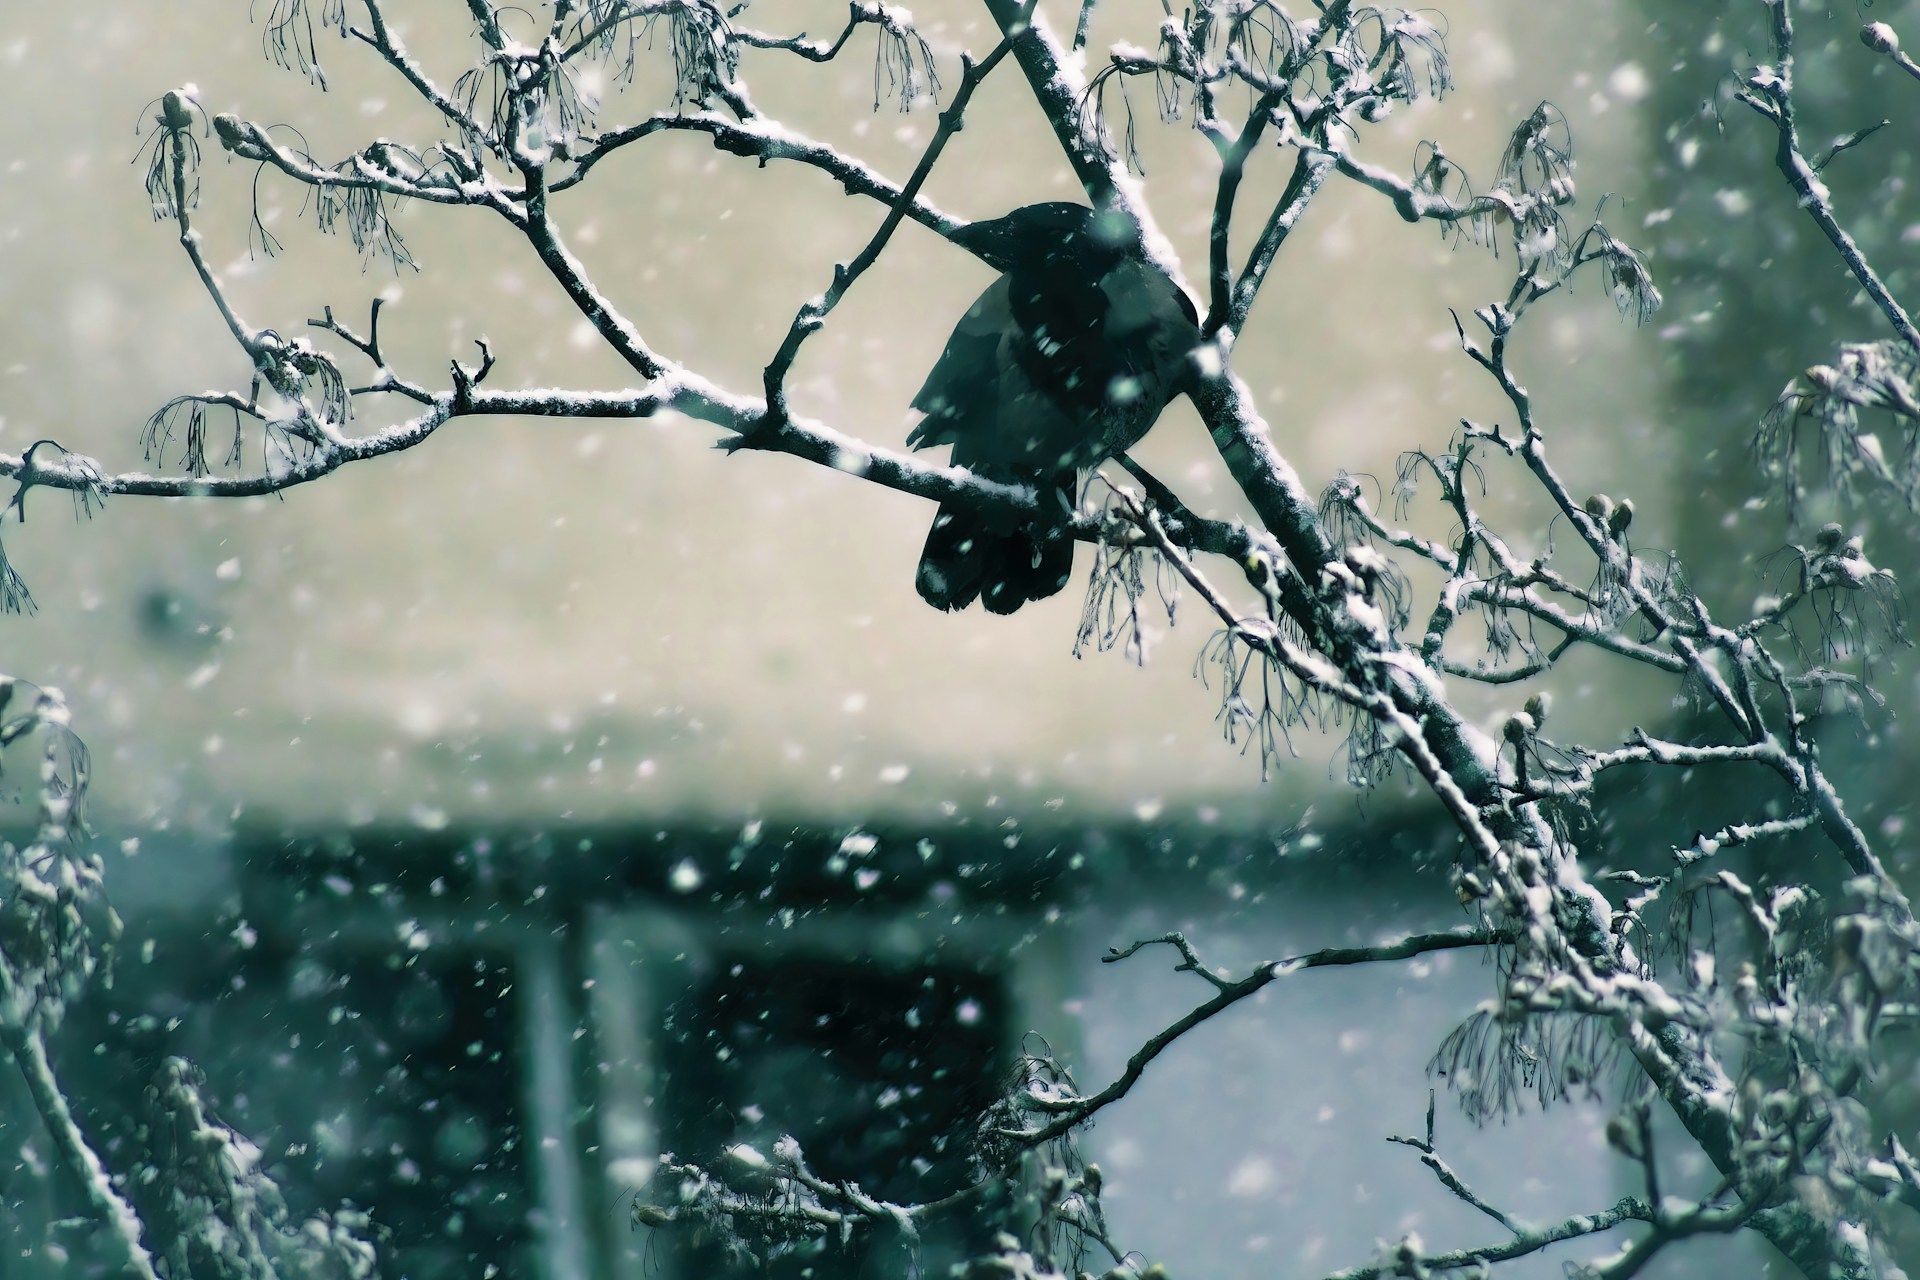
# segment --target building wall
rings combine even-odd
[[[928,611],[910,588],[926,506],[781,457],[719,455],[697,425],[461,421],[416,452],[276,498],[228,505],[119,501],[84,529],[52,512],[6,538],[42,609],[32,621],[7,620],[12,669],[66,687],[98,752],[102,811],[217,830],[239,810],[331,822],[701,812],[861,818],[878,811],[938,816],[944,804],[1127,814],[1135,805],[1267,816],[1336,790],[1317,742],[1270,784],[1218,736],[1190,661],[1210,629],[1190,610],[1141,671],[1115,655],[1072,657],[1079,588],[1004,622]],[[326,95],[259,58],[260,29],[225,2],[182,0],[166,16],[93,0],[12,15],[0,103],[1,448],[51,436],[114,467],[140,467],[139,424],[170,394],[246,382],[247,371],[164,229],[149,222],[128,131],[157,92],[192,81],[209,108],[291,123],[324,155],[425,127],[391,73],[325,37]],[[1288,454],[1315,487],[1344,469],[1390,477],[1401,449],[1443,443],[1459,416],[1497,413],[1495,397],[1451,343],[1449,314],[1499,295],[1508,266],[1405,226],[1372,194],[1336,185],[1303,224],[1238,356]],[[559,215],[589,265],[664,351],[747,387],[797,306],[870,231],[878,215],[800,167],[758,169],[693,139],[665,137],[604,166]],[[206,173],[205,243],[246,317],[290,331],[327,304],[354,318],[378,290],[394,297],[383,328],[396,359],[427,378],[484,334],[501,356],[498,385],[625,385],[529,255],[480,212],[409,210],[400,223],[425,272],[398,276],[307,227],[300,192],[263,180],[262,212],[285,252],[270,260],[247,254],[251,168],[213,160]],[[1636,80],[1610,78],[1633,34],[1624,10],[1602,5],[1565,13],[1467,1],[1449,6],[1460,93],[1391,124],[1367,149],[1400,169],[1429,133],[1480,175],[1490,173],[1507,129],[1548,92],[1560,98],[1580,139],[1589,191],[1637,192]],[[983,277],[978,266],[912,228],[808,348],[794,387],[798,407],[886,445],[904,439],[909,397]],[[1659,526],[1657,378],[1598,289],[1558,310],[1527,345],[1543,413],[1571,469],[1609,487],[1630,478],[1649,526]],[[1025,89],[1007,72],[990,85],[929,194],[968,216],[1072,191]],[[768,55],[748,66],[765,106],[897,173],[908,169],[933,117],[871,111],[872,70],[862,57],[834,70]],[[1212,149],[1190,129],[1152,125],[1140,131],[1158,214],[1189,260],[1202,261]],[[1234,512],[1234,498],[1188,408],[1175,407],[1142,454],[1197,507]],[[450,80],[470,39],[452,4],[409,9],[407,34],[430,70]],[[1614,723],[1659,700],[1620,706],[1613,672],[1601,666],[1563,714]],[[938,47],[987,39],[977,7],[958,1],[919,7]],[[646,72],[608,114],[662,106],[659,77]],[[839,6],[814,0],[780,10],[797,28],[836,25]],[[1250,225],[1278,175],[1260,172],[1243,195]],[[1628,459],[1608,443],[1623,421],[1645,452]]]
[[[1091,847],[1093,908],[1039,921],[1009,969],[1008,1005],[1102,1080],[1139,1036],[1193,1001],[1195,982],[1145,955],[1116,970],[1096,963],[1105,947],[1182,924],[1224,965],[1452,918],[1450,897],[1403,865],[1344,880],[1283,857],[1283,830],[1399,825],[1407,797],[1389,787],[1360,810],[1311,736],[1272,781],[1218,736],[1189,664],[1208,628],[1189,611],[1141,670],[1110,654],[1074,660],[1075,591],[1009,620],[934,615],[910,589],[926,507],[781,458],[720,456],[694,426],[461,422],[419,451],[274,500],[218,506],[118,501],[86,528],[41,516],[6,542],[42,604],[34,620],[6,619],[12,670],[65,686],[99,761],[96,792],[131,928],[225,957],[236,930],[255,930],[234,824],[310,834],[405,828],[425,839],[488,827],[599,824],[647,839],[683,820],[797,822],[833,832],[869,820],[992,830],[1057,814],[1138,840],[1242,832],[1250,850],[1200,872],[1131,873],[1106,844]],[[138,424],[168,394],[245,379],[187,269],[142,206],[127,127],[153,94],[192,80],[209,108],[295,122],[322,152],[419,125],[390,77],[328,42],[329,95],[260,64],[258,33],[231,4],[182,0],[166,13],[86,0],[11,16],[0,87],[0,448],[49,435],[119,466],[138,466]],[[1383,974],[1309,974],[1175,1051],[1092,1136],[1125,1238],[1193,1275],[1304,1275],[1365,1257],[1377,1233],[1415,1228],[1439,1244],[1475,1238],[1476,1224],[1390,1136],[1423,1122],[1430,1050],[1492,983],[1464,956]],[[1288,250],[1240,351],[1282,446],[1314,485],[1344,468],[1390,477],[1398,453],[1498,407],[1452,344],[1448,311],[1497,296],[1507,268],[1402,226],[1377,198],[1330,189]],[[744,386],[791,316],[878,217],[805,171],[757,170],[689,140],[669,140],[607,166],[561,215],[589,262],[664,349]],[[502,354],[501,385],[624,384],[532,262],[479,214],[401,222],[427,272],[398,278],[302,231],[298,194],[262,185],[281,258],[246,256],[248,169],[210,164],[204,234],[246,315],[280,326],[387,291],[387,340],[413,369],[433,371],[480,333]],[[1398,168],[1429,134],[1484,176],[1511,123],[1551,92],[1574,124],[1586,187],[1648,204],[1640,86],[1662,66],[1630,4],[1516,7],[1466,0],[1448,5],[1461,93],[1392,125],[1369,151]],[[1543,417],[1569,470],[1637,501],[1651,540],[1676,538],[1691,492],[1671,488],[1667,463],[1691,447],[1666,430],[1663,374],[1597,290],[1567,302],[1524,345]],[[885,444],[901,441],[911,392],[982,279],[977,267],[911,229],[810,348],[795,391],[802,408]],[[1440,1130],[1477,1181],[1539,1215],[1611,1198],[1585,1108],[1472,1136],[1443,1106]],[[1008,75],[987,89],[932,197],[969,216],[1072,193],[1024,92]],[[911,164],[931,117],[868,113],[869,67],[833,72],[771,60],[751,71],[762,102],[898,174]],[[515,1072],[576,1084],[595,1124],[644,1151],[648,996],[600,1018],[608,1052],[568,1074],[516,1004]],[[553,1227],[552,1203],[580,1213],[598,1174],[522,1149],[553,1280],[599,1248],[633,1247],[598,1200],[581,1235]],[[1160,217],[1189,255],[1204,239],[1209,148],[1190,131],[1147,127],[1142,138]],[[1148,464],[1199,507],[1236,509],[1188,409],[1176,407],[1143,451]],[[1658,716],[1666,700],[1597,663],[1579,668],[1555,716],[1573,732]],[[641,926],[577,885],[565,914],[600,947],[697,926],[657,913]],[[449,77],[464,26],[450,6],[409,12],[409,39]],[[528,928],[506,950],[540,991],[560,990],[549,929]],[[935,43],[986,38],[973,5],[918,5]],[[197,976],[207,1037],[243,1002],[217,963]],[[834,26],[838,5],[808,2],[794,26]],[[394,932],[369,953],[405,963],[409,941]],[[534,1089],[514,1122],[567,1102]],[[1245,195],[1250,211],[1278,185],[1262,178]]]
[[[560,1280],[735,1275],[685,1228],[651,1232],[630,1225],[631,1203],[676,1204],[678,1180],[658,1168],[663,1153],[708,1160],[736,1141],[767,1150],[780,1133],[800,1134],[817,1170],[897,1201],[941,1194],[966,1178],[967,1116],[1013,1082],[1016,1053],[1051,1052],[1090,1090],[1115,1077],[1137,1045],[1213,992],[1153,947],[1119,966],[1095,962],[1107,949],[1178,927],[1228,974],[1327,945],[1354,945],[1462,921],[1439,882],[1447,841],[1413,831],[1383,846],[1377,831],[1304,847],[1169,828],[1154,836],[1096,830],[1029,831],[992,878],[977,873],[1001,841],[972,832],[767,831],[752,844],[689,832],[667,847],[614,830],[526,837],[504,832],[420,839],[242,842],[238,895],[225,909],[149,913],[111,994],[86,1006],[61,1044],[91,1131],[124,1159],[139,1148],[142,1083],[165,1054],[185,1053],[205,1067],[219,1115],[253,1138],[299,1212],[350,1202],[371,1210],[386,1232],[383,1275],[425,1280],[483,1270]],[[1392,1135],[1420,1135],[1435,1090],[1439,1150],[1485,1197],[1532,1221],[1608,1204],[1628,1189],[1599,1132],[1621,1079],[1603,1071],[1597,1091],[1474,1126],[1428,1063],[1448,1034],[1492,995],[1498,975],[1482,955],[1461,951],[1406,964],[1299,972],[1188,1036],[1085,1134],[1083,1153],[1103,1166],[1115,1240],[1189,1274],[1310,1277],[1364,1261],[1408,1232],[1437,1248],[1482,1243],[1498,1230],[1459,1204]],[[48,1253],[31,1210],[12,1221],[28,1280],[103,1274],[82,1252]],[[925,1229],[916,1256],[936,1275],[979,1221],[971,1214]],[[913,1255],[886,1241],[871,1260],[815,1259],[814,1275],[897,1270]],[[1519,1277],[1558,1275],[1552,1253],[1516,1268]]]

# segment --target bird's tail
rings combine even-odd
[[[942,503],[927,538],[916,574],[916,587],[924,600],[942,610],[960,610],[979,599],[988,611],[998,614],[1011,614],[1027,603],[1050,597],[1064,588],[1071,574],[1074,542],[1064,534],[1034,527],[1008,529],[965,509]],[[1076,475],[1070,472],[1054,479],[1054,490],[1061,495],[1066,511],[1071,509]]]

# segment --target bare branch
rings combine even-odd
[[[915,201],[948,142],[964,127],[965,111],[974,93],[1011,50],[1012,37],[1004,37],[979,64],[963,58],[962,83],[943,113],[925,150],[882,223],[864,248],[844,266],[836,265],[829,288],[802,306],[764,371],[763,381],[770,419],[777,421],[788,416],[785,381],[805,339],[818,330],[849,289],[878,259]],[[1028,0],[1021,22],[1030,16],[1037,0]]]
[[[1920,331],[1837,218],[1829,192],[1802,149],[1793,94],[1794,62],[1794,28],[1788,0],[1762,0],[1769,14],[1773,62],[1749,75],[1739,99],[1772,124],[1776,133],[1775,165],[1796,194],[1799,202],[1832,245],[1852,275],[1898,333],[1911,346],[1920,350]]]
[[[1216,995],[1148,1039],[1129,1059],[1121,1074],[1101,1091],[1082,1097],[1037,1097],[1027,1100],[1027,1105],[1054,1117],[1036,1128],[1005,1134],[1027,1148],[1061,1137],[1127,1094],[1157,1057],[1191,1030],[1278,980],[1306,970],[1402,960],[1439,951],[1500,945],[1506,939],[1498,933],[1471,927],[1442,932],[1413,935],[1377,946],[1329,948],[1261,965],[1242,978],[1221,985],[1214,975],[1206,976],[1219,987]],[[1114,953],[1107,960],[1123,959],[1122,953]]]

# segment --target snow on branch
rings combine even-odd
[[[47,1043],[70,1004],[104,976],[120,934],[120,922],[107,903],[100,859],[90,850],[81,811],[90,769],[87,748],[72,730],[61,694],[0,676],[0,782],[35,801],[39,820],[30,840],[0,840],[0,1050],[18,1071],[60,1171],[123,1272],[140,1280],[171,1276],[204,1276],[212,1280],[372,1280],[375,1259],[364,1218],[348,1212],[291,1225],[277,1189],[258,1167],[260,1153],[242,1138],[208,1118],[193,1068],[170,1059],[149,1095],[154,1129],[170,1138],[129,1168],[125,1148],[113,1151],[123,1167],[116,1172],[86,1134]],[[159,1194],[143,1215],[134,1188]]]

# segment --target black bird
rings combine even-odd
[[[1079,473],[1128,450],[1144,435],[1183,384],[1187,360],[1201,337],[1192,301],[1145,258],[1123,216],[1063,201],[1025,206],[998,218],[971,223],[952,238],[1003,273],[965,313],[912,404],[926,415],[907,440],[913,448],[951,444],[953,464],[995,481],[1033,485],[1044,499],[1057,497],[1062,519],[1073,510]],[[943,503],[928,536],[915,579],[920,595],[938,608],[957,611],[979,599],[990,612],[1005,614],[1061,591],[1070,576],[1074,544],[1046,522],[1015,524]]]

